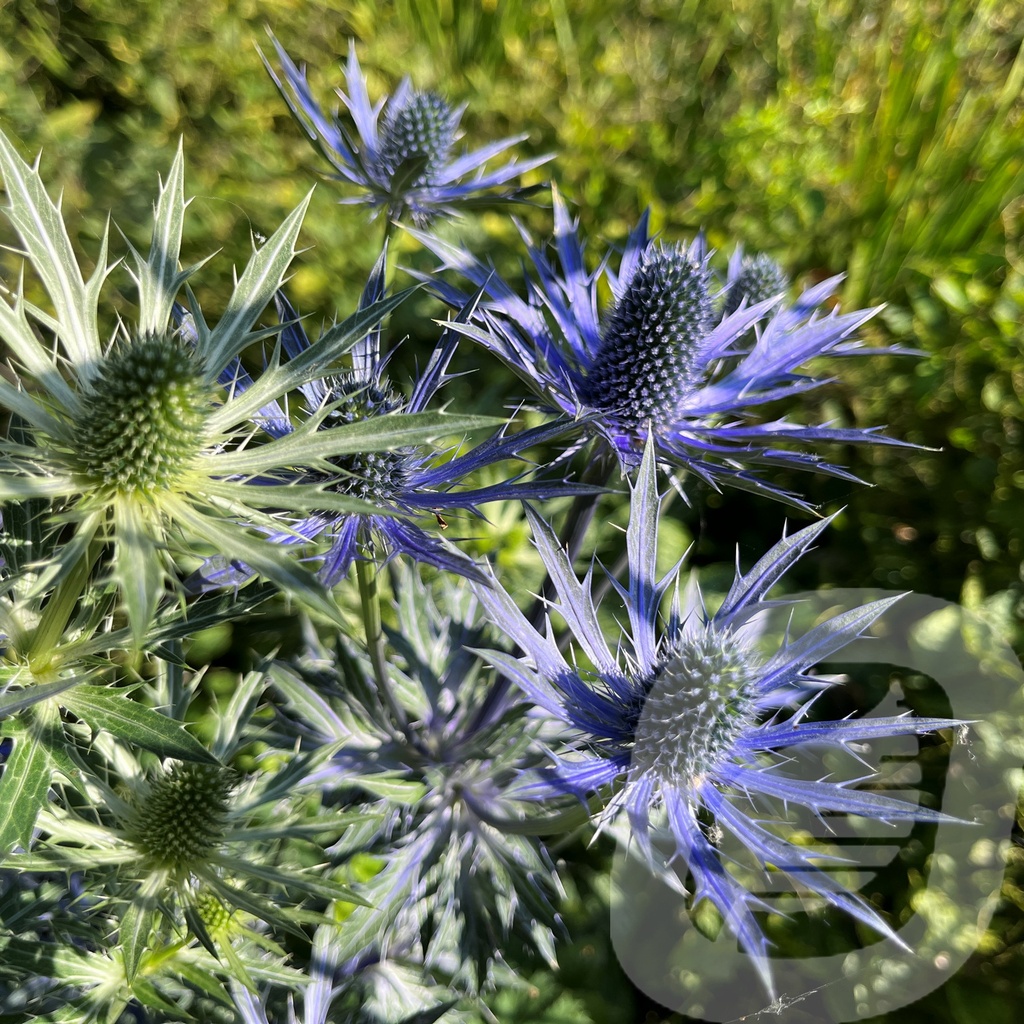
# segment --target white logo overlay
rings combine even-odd
[[[790,750],[781,769],[787,776],[871,789],[940,811],[956,821],[887,823],[844,814],[814,812],[782,802],[757,818],[781,837],[822,852],[821,869],[875,907],[909,950],[827,905],[783,871],[762,869],[727,831],[707,823],[724,867],[771,908],[757,915],[771,945],[774,935],[785,941],[769,950],[774,993],[769,995],[752,962],[706,901],[697,904],[653,874],[620,822],[612,829],[619,838],[613,871],[611,929],[614,948],[625,971],[640,990],[669,1009],[711,1022],[779,1020],[796,1024],[840,1024],[897,1010],[938,988],[975,951],[997,905],[1024,762],[1024,674],[1011,648],[983,619],[950,602],[912,593],[904,595],[860,638],[843,649],[821,671],[846,672],[850,681],[825,691],[821,700],[839,699],[828,711],[870,718],[915,713],[969,723],[935,734],[901,736],[842,749]],[[872,590],[844,589],[787,596],[760,634],[768,649],[835,614],[894,594]],[[672,868],[686,889],[687,866],[673,862]]]

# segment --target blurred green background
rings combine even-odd
[[[921,451],[849,451],[836,454],[875,487],[809,478],[786,481],[819,504],[847,509],[794,584],[910,588],[977,608],[1024,649],[1024,402],[1021,314],[1024,301],[1024,55],[1024,5],[1014,2],[827,0],[541,0],[520,3],[413,0],[316,4],[292,0],[188,0],[126,4],[119,0],[8,0],[0,6],[0,121],[28,155],[41,149],[44,178],[64,191],[64,208],[85,253],[94,254],[109,210],[130,241],[147,239],[155,184],[183,136],[192,204],[186,227],[186,258],[221,252],[202,274],[200,296],[213,315],[229,293],[232,268],[246,261],[254,232],[269,234],[323,170],[270,82],[257,53],[269,26],[296,60],[308,63],[314,87],[324,100],[344,80],[339,58],[354,37],[374,100],[405,75],[469,106],[463,121],[467,145],[528,131],[520,154],[556,153],[547,172],[573,202],[592,244],[620,241],[646,206],[665,239],[690,238],[700,226],[725,254],[737,242],[775,255],[799,283],[844,271],[843,307],[886,304],[864,336],[923,350],[921,357],[881,357],[835,366],[837,381],[806,400],[801,415],[852,425],[886,424],[889,434],[923,445]],[[502,1021],[661,1021],[664,1015],[633,992],[610,959],[599,893],[604,861],[578,865],[580,892],[569,904],[578,939],[564,949],[559,975],[537,974],[533,988],[498,1005]],[[1024,852],[1018,842],[1005,900],[984,947],[960,974],[927,1000],[898,1014],[900,1021],[1018,1021],[1024,1002]],[[301,309],[327,315],[349,312],[378,249],[383,230],[358,207],[338,207],[335,183],[317,185],[291,290]],[[743,495],[705,495],[686,523],[701,564],[731,563],[736,542],[747,560],[778,539],[787,510]],[[459,224],[453,232],[514,268],[518,235],[504,216]],[[392,330],[428,345],[439,310],[422,297],[405,309]],[[539,237],[549,230],[549,212],[535,208],[519,212]],[[428,265],[407,245],[399,262]],[[4,253],[5,274],[19,261]]]

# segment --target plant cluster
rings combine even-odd
[[[675,499],[694,508],[725,487],[747,491],[752,510],[775,499],[809,512],[808,501],[774,474],[802,470],[857,483],[828,447],[904,443],[878,431],[802,421],[800,397],[824,384],[812,361],[876,355],[855,333],[877,310],[838,311],[833,277],[797,291],[774,259],[736,249],[724,267],[700,235],[686,243],[652,238],[645,215],[616,249],[593,259],[565,198],[553,191],[550,242],[519,228],[529,267],[521,287],[457,237],[466,212],[543,198],[535,179],[547,159],[507,160],[515,137],[463,151],[459,109],[408,82],[373,102],[352,46],[338,113],[323,106],[286,50],[275,40],[265,63],[293,114],[342,184],[344,202],[367,203],[383,238],[356,309],[316,332],[287,294],[306,203],[262,239],[216,310],[198,296],[205,263],[182,266],[186,165],[180,148],[158,190],[148,251],[130,245],[112,263],[106,235],[86,271],[40,173],[0,134],[0,173],[19,252],[32,276],[2,288],[0,328],[11,371],[0,379],[2,542],[0,709],[5,740],[0,788],[0,1007],[4,1019],[270,1022],[492,1020],[491,1000],[531,955],[553,964],[565,939],[563,848],[572,835],[607,831],[747,952],[771,1000],[771,907],[759,896],[755,873],[789,872],[809,899],[807,914],[843,913],[871,934],[898,938],[884,909],[820,865],[828,853],[797,840],[788,809],[930,825],[940,812],[871,788],[855,777],[801,777],[803,750],[856,751],[868,760],[874,739],[929,734],[961,724],[937,718],[819,716],[820,697],[843,684],[818,668],[872,628],[895,598],[836,614],[795,635],[766,628],[774,586],[828,528],[828,518],[783,537],[717,595],[703,596],[682,552],[659,546],[659,525]],[[191,654],[205,631],[285,613],[297,622],[289,650],[267,650],[221,694]],[[539,560],[535,596],[456,536],[466,523],[509,515],[528,523]],[[523,385],[497,408],[449,408],[454,356],[467,350]],[[440,335],[407,375],[382,325],[419,290],[436,299]],[[595,513],[611,500],[629,509],[621,562],[578,567]],[[396,291],[391,239],[400,230],[437,264]],[[722,852],[726,834],[752,857],[755,879]]]

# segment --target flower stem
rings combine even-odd
[[[375,680],[377,693],[391,717],[393,724],[400,730],[406,729],[408,722],[405,712],[395,697],[391,687],[385,652],[385,641],[383,632],[379,592],[376,569],[371,562],[361,559],[356,559],[356,569],[366,641]]]
[[[33,633],[28,655],[30,659],[48,655],[59,645],[79,599],[82,595],[91,576],[92,570],[102,546],[91,542],[68,574],[58,585],[44,607],[37,626]]]

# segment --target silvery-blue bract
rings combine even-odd
[[[457,157],[453,152],[464,107],[452,108],[439,94],[414,90],[406,77],[395,92],[371,105],[353,42],[350,42],[346,75],[347,91],[337,91],[349,114],[349,123],[326,113],[310,91],[304,67],[298,68],[281,45],[271,36],[282,71],[280,76],[268,60],[263,60],[297,122],[338,173],[334,176],[357,187],[362,194],[341,202],[368,203],[396,219],[408,211],[415,223],[423,225],[440,215],[452,215],[467,207],[517,199],[525,194],[523,190],[492,191],[549,160],[549,155],[520,162],[514,160],[488,171],[484,165],[527,137],[523,135],[503,139]]]
[[[810,360],[821,355],[845,356],[869,353],[852,335],[877,309],[823,315],[819,311],[841,280],[836,276],[806,290],[790,305],[780,293],[764,297],[758,291],[773,280],[784,287],[784,278],[763,264],[731,267],[724,307],[712,287],[712,274],[703,237],[688,246],[658,243],[649,238],[646,214],[629,236],[616,274],[608,254],[594,270],[587,270],[583,243],[562,199],[554,194],[555,260],[523,231],[534,270],[524,299],[490,266],[464,250],[418,230],[410,232],[439,257],[444,268],[454,270],[480,290],[476,296],[425,276],[433,290],[451,306],[473,310],[468,322],[451,325],[503,359],[550,407],[578,421],[610,446],[625,469],[638,466],[649,429],[654,434],[659,460],[684,468],[717,489],[725,485],[756,491],[806,508],[804,501],[762,477],[764,467],[811,470],[855,481],[857,477],[809,450],[820,443],[901,444],[878,433],[878,428],[855,429],[799,424],[783,418],[757,423],[752,418],[759,407],[814,389],[826,381],[797,371]],[[606,283],[615,301],[601,311],[598,293]],[[741,297],[733,311],[731,294]]]
[[[696,586],[688,587],[685,603],[677,592],[666,622],[661,622],[661,598],[678,582],[679,564],[659,581],[656,572],[658,504],[652,443],[648,445],[632,495],[628,533],[629,583],[612,582],[624,602],[629,628],[610,646],[599,623],[591,572],[580,582],[552,531],[535,513],[530,515],[538,548],[558,592],[550,609],[567,622],[581,657],[566,657],[551,632],[535,629],[496,580],[475,587],[481,603],[525,657],[489,652],[490,659],[533,702],[569,726],[576,738],[563,749],[537,795],[571,792],[582,798],[617,784],[604,816],[625,810],[633,840],[656,870],[656,837],[667,830],[673,855],[688,866],[694,881],[693,901],[711,900],[771,988],[766,939],[752,911],[765,905],[728,870],[716,846],[714,829],[731,835],[760,863],[797,873],[801,885],[890,938],[900,941],[870,904],[815,865],[821,853],[797,845],[776,834],[782,806],[803,806],[815,812],[843,812],[885,822],[947,820],[938,812],[837,781],[810,781],[786,775],[787,753],[808,745],[840,748],[884,737],[923,733],[960,724],[942,719],[899,717],[816,722],[807,717],[816,695],[836,682],[812,671],[864,632],[898,597],[885,599],[834,616],[799,636],[789,636],[767,657],[759,648],[760,613],[776,604],[764,596],[828,525],[827,519],[781,540],[746,574],[738,575],[718,611],[709,616]],[[661,862],[662,873],[670,884],[677,876]]]
[[[301,657],[272,665],[270,679],[283,698],[282,737],[300,736],[300,750],[323,755],[302,784],[314,786],[327,800],[349,807],[359,800],[368,820],[349,830],[334,850],[342,860],[361,852],[380,858],[380,872],[357,888],[368,904],[353,911],[343,926],[334,955],[348,977],[357,980],[366,968],[390,960],[416,962],[449,975],[456,989],[476,991],[503,960],[503,951],[513,931],[537,947],[549,962],[554,963],[555,896],[561,888],[546,846],[531,836],[529,821],[539,808],[512,792],[526,773],[544,763],[539,720],[531,720],[521,705],[497,721],[481,713],[494,683],[494,671],[474,650],[488,638],[486,611],[462,578],[440,576],[433,594],[410,565],[395,563],[395,627],[387,631],[395,650],[386,681],[394,700],[384,700],[367,655],[340,639],[333,650],[312,636]]]

